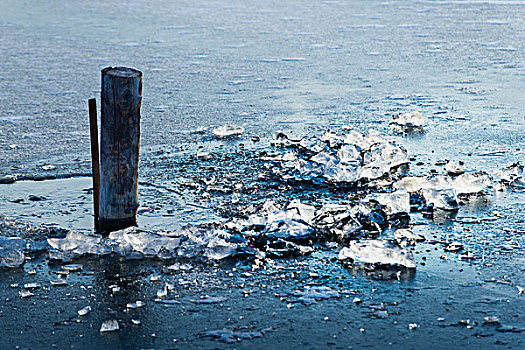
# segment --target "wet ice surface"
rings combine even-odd
[[[210,225],[186,221],[186,226],[171,230],[132,228],[114,232],[104,237],[85,230],[68,231],[47,225],[26,230],[25,226],[9,220],[4,221],[4,232],[29,238],[29,255],[35,259],[8,273],[17,281],[26,270],[29,280],[10,288],[20,302],[46,300],[49,295],[60,295],[64,303],[74,303],[73,310],[81,317],[80,328],[92,324],[103,333],[114,331],[135,338],[139,326],[142,344],[182,344],[199,347],[211,342],[270,345],[289,332],[283,322],[290,319],[310,327],[314,316],[316,325],[337,336],[306,342],[322,346],[338,342],[361,333],[379,333],[387,327],[394,334],[417,330],[418,336],[410,338],[416,343],[437,326],[442,335],[461,334],[469,343],[476,339],[485,344],[487,338],[509,342],[522,332],[521,298],[523,246],[522,195],[520,188],[494,189],[499,179],[471,170],[458,186],[458,176],[423,174],[390,172],[384,175],[382,188],[366,181],[353,189],[312,182],[295,184],[274,175],[268,151],[286,154],[286,149],[272,147],[260,153],[246,154],[245,161],[259,163],[260,169],[245,174],[246,183],[255,181],[251,192],[236,186],[237,176],[234,172],[226,179],[210,180],[206,169],[194,172],[193,183],[179,187],[196,198],[220,187],[229,189],[208,197],[208,209],[222,213],[223,219]],[[455,201],[454,210],[441,214],[438,207],[423,190],[451,193]],[[156,323],[153,315],[180,318],[180,322],[197,317],[203,321],[196,326],[185,326],[175,334],[169,325]],[[71,332],[75,315],[63,316],[59,312],[53,331]],[[52,212],[54,201],[37,201],[32,207]],[[192,158],[196,170],[202,163],[212,167],[218,160]],[[173,195],[173,187],[163,186],[166,190],[155,201],[160,202]],[[94,307],[106,294],[117,303]],[[61,265],[47,259],[48,248],[50,257],[72,263]],[[500,323],[484,321],[494,313],[501,319]],[[371,322],[396,321],[394,326]],[[75,200],[75,195],[66,195],[63,200]],[[171,220],[181,220],[177,214],[164,220]],[[486,296],[472,299],[471,292]],[[92,309],[85,315],[87,301]],[[355,320],[346,322],[349,312]],[[455,300],[473,300],[466,304]],[[98,339],[106,345],[110,339]],[[17,188],[17,183],[3,188]],[[270,314],[261,310],[277,310]]]
[[[121,260],[123,256],[81,257],[84,269],[64,269],[47,260],[47,238],[63,239],[62,226],[85,235],[91,230],[91,197],[89,180],[71,179],[70,191],[62,192],[60,184],[37,183],[23,191],[21,183],[2,188],[1,213],[2,236],[23,237],[29,245],[27,260],[20,268],[2,269],[0,319],[11,327],[0,330],[2,346],[65,347],[96,344],[102,347],[189,348],[217,348],[219,339],[233,339],[239,348],[289,346],[291,333],[296,347],[307,348],[376,346],[383,342],[395,348],[418,348],[422,343],[442,347],[452,339],[460,347],[523,347],[523,263],[523,165],[524,150],[523,71],[519,53],[523,51],[523,4],[513,1],[455,2],[391,2],[327,1],[308,4],[292,0],[278,3],[180,2],[143,1],[127,8],[98,1],[68,4],[3,1],[0,5],[0,57],[4,63],[0,83],[0,182],[89,174],[88,130],[86,126],[86,99],[98,95],[100,69],[118,61],[145,71],[141,150],[141,228],[148,232],[176,231],[188,224],[232,220],[232,206],[248,212],[254,202],[256,211],[268,199],[276,200],[276,209],[253,218],[252,227],[264,227],[266,239],[259,246],[286,238],[293,242],[270,247],[273,253],[304,250],[303,238],[320,233],[334,240],[303,257],[280,259],[258,255],[246,265],[205,258],[206,263],[181,261]],[[407,217],[394,214],[406,210],[406,197],[374,191],[349,198],[348,193],[313,183],[282,183],[261,170],[266,153],[279,153],[268,146],[273,135],[282,130],[291,139],[321,137],[327,128],[341,135],[341,125],[368,135],[371,127],[409,152],[410,176],[419,178],[407,188],[410,208],[421,211],[410,214],[410,230],[428,238],[412,247],[406,234],[395,234],[397,227],[381,227],[380,218],[402,224]],[[396,239],[414,254],[418,272],[354,265],[343,268],[337,261],[338,245],[363,235],[376,236],[380,239]],[[356,180],[346,169],[355,165],[356,150],[348,144],[332,154],[321,154],[298,169],[309,175],[322,171],[326,179]],[[393,116],[417,110],[427,117],[423,133],[389,134]],[[326,287],[340,295],[307,304],[293,302],[293,292],[324,291]],[[294,198],[315,206],[315,218],[300,221],[289,204]],[[225,124],[245,128],[240,138],[219,140],[210,132]],[[459,171],[451,162],[471,173],[484,170],[493,180],[455,182]],[[221,241],[210,245],[210,255],[218,257],[232,253]],[[118,334],[97,332],[106,320],[118,320]],[[120,245],[160,254],[138,240]],[[192,300],[227,298],[224,303],[196,304]],[[76,313],[88,304],[97,306],[84,317]],[[133,310],[126,305],[143,299],[147,305]],[[154,301],[159,290],[167,293],[163,303]],[[24,289],[29,283],[39,283],[42,288]],[[382,212],[368,211],[371,204],[381,207]],[[279,162],[293,161],[292,151]],[[370,205],[356,205],[365,197]],[[496,316],[500,324],[484,320]],[[481,187],[486,195],[473,194]]]

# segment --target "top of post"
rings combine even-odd
[[[106,75],[105,74],[117,77],[124,78],[138,78],[142,76],[142,72],[133,68],[123,67],[107,67],[102,70],[102,75]]]

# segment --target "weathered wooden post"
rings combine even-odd
[[[136,214],[138,206],[138,170],[140,135],[140,114],[142,95],[142,73],[135,69],[123,67],[108,67],[102,70],[101,103],[101,141],[100,145],[101,167],[101,183],[99,216],[100,230],[109,231],[136,225]]]
[[[93,98],[88,100],[89,115],[90,131],[91,149],[92,167],[93,187],[94,209],[94,216],[95,230],[99,230],[99,210],[100,188],[100,176],[99,153],[98,131],[97,120],[96,99]]]

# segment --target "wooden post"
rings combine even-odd
[[[99,221],[101,230],[110,231],[136,225],[136,214],[138,206],[138,171],[140,132],[140,114],[142,95],[142,73],[135,69],[123,67],[108,67],[102,70],[101,103],[101,183]]]
[[[98,130],[97,124],[97,120],[96,99],[88,99],[89,115],[90,129],[91,151],[92,165],[93,187],[94,209],[94,216],[95,230],[99,230],[99,210],[100,188],[100,176],[99,153]]]

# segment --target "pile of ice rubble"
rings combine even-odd
[[[372,132],[365,134],[352,131],[343,135],[327,132],[320,138],[293,140],[280,132],[273,141],[280,152],[262,157],[279,181],[310,183],[313,187],[328,186],[348,190],[349,198],[346,204],[309,205],[296,200],[283,204],[268,199],[263,203],[250,205],[229,221],[198,226],[189,226],[174,232],[151,232],[134,227],[110,233],[107,237],[79,232],[68,232],[64,238],[47,238],[50,258],[67,261],[83,255],[101,255],[116,254],[130,259],[148,257],[164,259],[181,258],[200,258],[218,260],[234,256],[248,256],[260,261],[269,258],[308,254],[320,246],[332,248],[338,245],[330,242],[338,242],[346,246],[340,251],[339,258],[343,263],[352,262],[401,266],[414,269],[416,265],[411,250],[406,247],[425,239],[409,230],[410,212],[422,212],[430,215],[437,211],[458,211],[461,197],[485,193],[493,184],[491,177],[485,172],[467,172],[454,163],[447,164],[445,173],[439,175],[407,176],[409,160],[406,150]],[[0,266],[14,267],[23,263],[24,240],[2,237],[0,241]],[[524,166],[518,163],[505,168],[498,174],[500,181],[498,185],[524,188]],[[394,228],[394,239],[376,239],[388,228]]]
[[[273,169],[274,174],[286,181],[305,181],[317,184],[325,184],[343,187],[352,187],[357,185],[366,186],[383,186],[387,184],[384,180],[389,180],[390,176],[405,171],[409,162],[407,151],[403,148],[385,140],[376,132],[371,132],[367,135],[354,131],[344,134],[336,134],[328,131],[320,138],[293,140],[283,133],[277,134],[272,141],[275,146],[291,149],[286,153],[264,158],[267,160],[279,162],[278,166]]]

